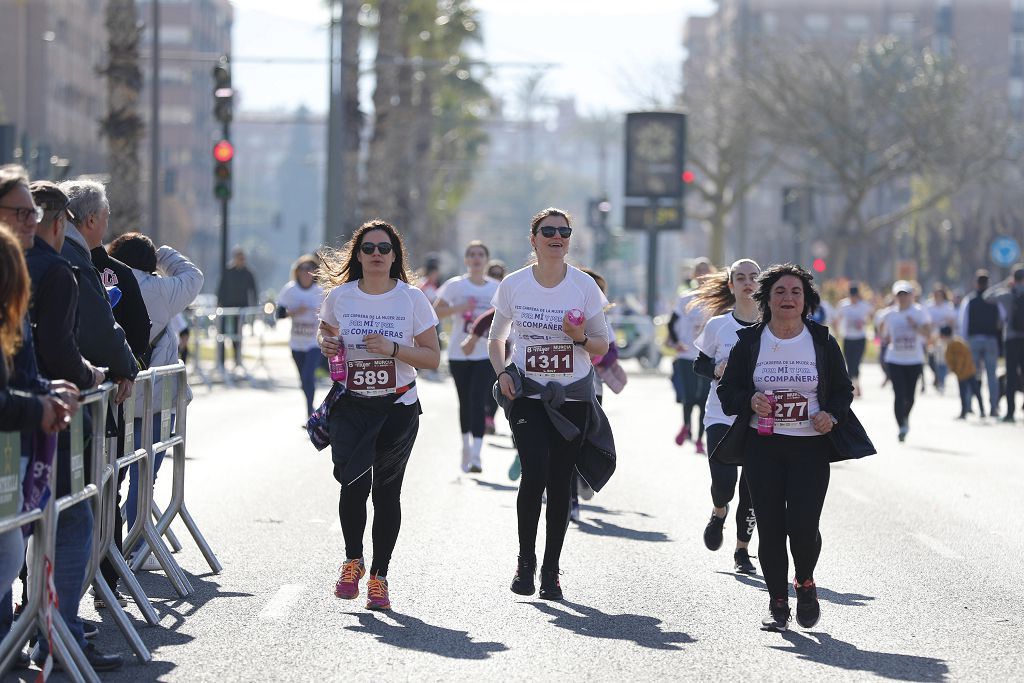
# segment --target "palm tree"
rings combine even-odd
[[[108,46],[109,62],[99,71],[106,76],[108,95],[108,113],[101,121],[101,131],[108,137],[110,180],[107,190],[112,216],[111,226],[114,233],[119,234],[140,229],[142,213],[140,201],[140,163],[138,150],[144,127],[139,111],[139,102],[142,85],[142,75],[139,63],[139,47],[141,28],[138,21],[135,0],[107,0],[105,24],[108,32]]]

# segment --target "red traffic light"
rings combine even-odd
[[[815,258],[812,263],[812,269],[818,273],[822,273],[826,271],[827,265],[825,259],[821,258]]]
[[[232,144],[226,140],[220,140],[213,148],[213,154],[214,158],[217,162],[224,163],[230,162],[233,158],[234,154],[234,149]]]
[[[683,172],[681,176],[682,180],[685,184],[689,184],[694,182],[695,178],[695,174],[691,171],[688,170]]]

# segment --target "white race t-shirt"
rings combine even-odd
[[[708,319],[707,313],[703,307],[695,306],[690,311],[686,309],[695,296],[695,292],[691,291],[680,296],[673,311],[678,317],[674,327],[674,331],[679,342],[685,346],[686,350],[677,352],[677,358],[687,360],[695,360],[699,353],[694,343]]]
[[[889,311],[883,319],[884,333],[889,343],[886,352],[884,362],[900,365],[908,365],[923,364],[925,360],[925,346],[926,338],[910,325],[911,320],[915,322],[918,329],[930,324],[930,318],[927,312],[918,304],[912,304],[909,308],[903,311],[896,309]]]
[[[324,299],[323,289],[316,283],[305,289],[294,281],[290,281],[282,289],[277,298],[277,304],[289,310],[289,315],[291,322],[291,333],[289,345],[292,350],[305,351],[318,347],[316,336],[318,325],[318,314]],[[291,314],[290,310],[305,306],[306,311],[296,314]]]
[[[793,436],[819,436],[810,419],[820,411],[817,392],[819,378],[813,342],[810,332],[805,326],[801,333],[791,339],[778,339],[766,326],[762,334],[759,353],[753,376],[755,389],[760,392],[773,391],[776,402],[774,421],[774,433]],[[750,426],[756,429],[758,418],[755,413],[750,420]]]
[[[934,332],[938,332],[941,327],[948,326],[956,331],[957,311],[952,302],[947,301],[941,304],[931,303],[926,309],[929,315]]]
[[[348,371],[347,388],[353,395],[370,397],[394,394],[396,389],[410,384],[416,377],[416,369],[401,360],[368,352],[363,341],[366,335],[376,333],[405,346],[415,346],[415,336],[437,325],[438,320],[433,308],[421,290],[400,280],[390,292],[377,295],[368,294],[359,289],[357,280],[336,287],[329,292],[322,306],[320,317],[327,324],[338,328],[345,344]],[[418,399],[415,387],[401,396],[397,403],[411,405]]]
[[[856,303],[849,298],[841,300],[837,314],[840,334],[844,340],[866,339],[867,324],[871,319],[873,308],[870,303],[862,299]]]
[[[549,288],[541,286],[534,277],[532,267],[528,266],[509,275],[500,283],[492,301],[497,313],[511,320],[512,362],[529,378],[542,384],[552,382],[567,385],[586,377],[592,366],[589,354],[563,331],[562,326],[565,313],[572,309],[579,309],[587,320],[602,314],[608,302],[592,277],[572,266],[567,266],[566,275],[557,286]]]
[[[475,285],[466,274],[449,279],[437,292],[437,298],[452,306],[458,306],[472,299],[474,303],[473,308],[462,314],[452,315],[452,332],[448,347],[448,360],[483,360],[488,358],[487,344],[477,344],[471,354],[467,356],[461,349],[461,344],[471,332],[474,320],[490,308],[490,303],[498,286],[498,281],[487,277],[482,285]]]
[[[715,365],[728,360],[730,352],[737,342],[737,331],[746,327],[734,317],[732,311],[711,318],[693,344],[699,351],[714,359]],[[704,422],[705,427],[715,424],[730,425],[734,422],[736,416],[730,416],[725,414],[717,394],[718,381],[713,379],[706,404]]]

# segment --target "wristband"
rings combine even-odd
[[[393,341],[394,346],[394,350],[392,354],[391,355],[392,358],[396,358],[399,352],[399,348],[400,348],[397,342]]]
[[[584,347],[585,347],[589,339],[589,337],[585,335],[583,340],[579,341],[573,341],[573,344],[577,346]]]

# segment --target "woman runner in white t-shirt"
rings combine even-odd
[[[770,601],[768,614],[761,622],[763,630],[787,630],[790,621],[787,541],[794,561],[797,622],[804,628],[814,627],[820,616],[814,573],[822,546],[819,524],[830,478],[830,462],[874,454],[874,447],[852,410],[853,388],[839,344],[826,328],[808,318],[820,301],[811,274],[799,266],[788,264],[769,267],[759,277],[755,297],[763,322],[740,331],[717,391],[725,412],[737,419],[711,457],[727,462],[741,460],[757,515],[760,561]],[[759,417],[774,417],[773,429],[767,434],[758,429]]]
[[[921,305],[914,302],[914,285],[906,280],[899,280],[891,287],[896,300],[895,308],[889,311],[881,321],[882,338],[887,342],[883,359],[893,386],[894,394],[894,412],[898,428],[898,440],[903,443],[909,431],[909,417],[915,401],[916,388],[926,362],[925,345],[931,333],[930,317]]]
[[[595,399],[591,356],[606,354],[609,346],[607,326],[603,312],[608,302],[593,278],[565,262],[573,232],[567,212],[549,207],[532,218],[530,239],[537,263],[508,275],[500,284],[493,300],[496,310],[489,334],[488,351],[503,398],[513,402],[507,413],[522,465],[522,477],[517,502],[519,547],[517,570],[511,588],[518,595],[532,595],[535,590],[536,557],[535,548],[543,492],[547,490],[546,524],[547,536],[541,572],[540,598],[560,600],[559,561],[569,519],[573,475]],[[550,400],[558,389],[546,389],[552,385],[586,387],[592,401],[568,400],[556,406]],[[510,359],[520,377],[545,385],[544,395],[516,395],[516,379],[507,368]],[[549,406],[571,422],[579,432],[578,438],[567,440],[547,412]],[[506,357],[505,341],[512,331],[511,359]],[[570,313],[582,315],[583,320],[574,321]]]
[[[434,305],[438,318],[453,316],[452,330],[448,345],[449,368],[458,393],[460,427],[462,438],[462,472],[482,472],[481,457],[488,397],[495,378],[495,374],[488,359],[486,345],[476,345],[467,353],[462,344],[472,333],[474,321],[489,308],[491,300],[499,283],[485,274],[489,258],[489,251],[485,243],[474,240],[466,248],[464,258],[468,273],[447,280],[438,291]]]
[[[323,289],[314,280],[314,274],[319,265],[314,255],[306,254],[299,258],[292,266],[292,278],[281,290],[277,298],[279,317],[291,317],[291,326],[289,346],[299,374],[301,387],[306,400],[307,416],[314,412],[313,404],[316,380],[315,375],[321,357],[316,335],[318,327],[318,314],[324,298]]]
[[[367,609],[390,610],[387,571],[401,523],[400,494],[406,467],[418,431],[420,410],[415,383],[417,369],[437,369],[440,359],[436,314],[423,292],[411,284],[403,241],[393,226],[378,219],[362,224],[340,251],[324,250],[320,279],[329,291],[321,310],[318,338],[323,355],[331,358],[339,351],[339,339],[344,343],[347,363],[346,392],[334,403],[328,418],[335,479],[341,484],[339,514],[347,554],[334,590],[337,597],[351,600],[359,595],[359,581],[366,572],[362,543],[367,517],[366,502],[372,491],[374,510],[372,536],[374,553],[367,588]]]
[[[707,453],[712,453],[736,418],[723,412],[716,390],[727,364],[729,354],[737,340],[736,331],[754,324],[759,318],[759,312],[752,298],[760,268],[752,259],[742,259],[733,263],[727,270],[705,276],[689,305],[704,311],[710,318],[693,343],[697,354],[693,366],[694,372],[711,382],[704,412],[704,425],[708,438]],[[756,525],[756,518],[746,480],[739,466],[723,464],[709,458],[713,512],[702,533],[705,546],[714,552],[723,545],[723,529],[738,482],[739,501],[736,513],[736,546],[734,552],[734,570],[740,573],[752,574],[757,571],[750,559],[748,547]]]

